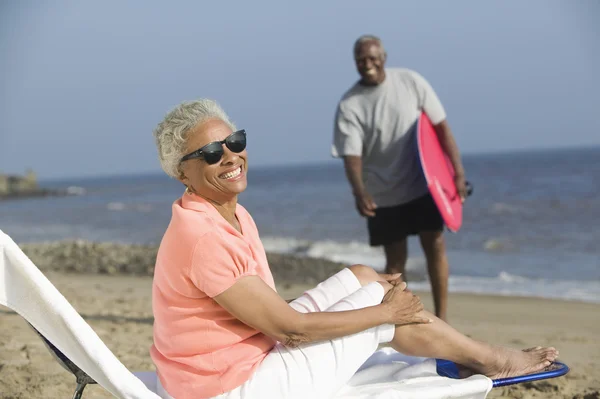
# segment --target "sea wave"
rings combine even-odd
[[[283,237],[263,237],[262,241],[266,251],[269,252],[284,253],[315,258],[320,258],[342,263],[355,264],[359,263],[368,265],[378,270],[383,270],[385,267],[385,258],[383,253],[380,248],[374,248],[360,242],[355,241],[345,242],[337,242],[332,240],[314,241]],[[424,264],[421,259],[415,258],[410,258],[407,263],[407,270],[411,270],[420,269]]]
[[[583,302],[600,303],[600,281],[574,281],[539,279],[532,279],[503,272],[494,277],[450,276],[449,281],[449,291],[457,293],[488,294],[507,296],[517,296],[582,301]],[[430,290],[428,283],[422,282],[416,282],[410,284],[412,290]]]
[[[459,293],[490,294],[508,296],[522,296],[584,301],[585,302],[600,303],[600,281],[554,280],[543,278],[536,279],[500,270],[495,276],[472,276],[451,274],[449,281],[449,291]],[[380,248],[374,248],[364,243],[354,241],[350,242],[336,242],[331,240],[319,241],[300,240],[295,238],[275,237],[264,237],[263,242],[266,251],[270,252],[292,254],[298,256],[327,259],[332,261],[352,264],[361,263],[371,266],[377,270],[383,271],[385,266],[385,257]],[[412,290],[430,290],[425,261],[423,257],[410,257],[407,262],[407,272]]]
[[[522,211],[523,210],[518,207],[507,203],[497,202],[492,204],[491,211],[492,214],[501,215],[514,214],[518,213]]]
[[[123,210],[142,212],[149,212],[153,209],[151,205],[143,203],[132,203],[126,204],[122,202],[109,202],[105,207],[110,211],[125,211]]]

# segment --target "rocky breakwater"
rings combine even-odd
[[[24,198],[37,197],[56,196],[79,195],[85,194],[85,189],[75,186],[64,189],[52,189],[41,187],[38,184],[36,174],[30,170],[24,176],[10,175],[0,173],[0,200],[19,199]]]
[[[0,201],[5,200],[5,201],[12,200],[33,198],[42,197],[64,197],[69,196],[82,195],[86,192],[84,188],[75,186],[64,188],[59,189],[37,188],[28,190],[5,192],[0,192]]]
[[[153,276],[158,247],[150,245],[135,245],[119,243],[95,242],[80,240],[34,243],[21,244],[20,247],[42,272],[53,271],[68,273]],[[268,253],[267,257],[276,282],[280,284],[316,284],[342,269],[345,265],[321,259],[305,258],[284,254]]]

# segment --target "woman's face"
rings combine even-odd
[[[209,164],[202,158],[193,158],[182,162],[180,166],[181,172],[180,180],[193,192],[217,203],[223,203],[236,198],[247,186],[247,154],[245,149],[237,154],[233,152],[223,143],[223,155],[219,161],[213,164]],[[224,140],[233,133],[228,125],[219,119],[210,119],[199,124],[189,131],[185,154],[195,151],[212,142]]]

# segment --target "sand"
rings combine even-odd
[[[452,326],[475,338],[518,348],[540,345],[554,345],[561,351],[560,359],[573,369],[567,376],[535,383],[493,389],[488,398],[572,398],[585,399],[600,398],[600,305],[542,299],[452,294],[449,315]],[[45,272],[48,277],[86,320],[118,358],[131,370],[154,370],[148,353],[152,340],[151,277],[114,275],[78,274],[59,272]],[[70,398],[75,387],[74,377],[57,364],[35,333],[21,317],[8,309],[0,306],[0,398]],[[306,288],[305,284],[288,283],[277,287],[284,298],[295,298]],[[84,393],[83,398],[110,398],[109,394],[97,385],[89,385]],[[429,293],[419,293],[428,309],[432,307]]]

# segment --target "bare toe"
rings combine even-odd
[[[543,348],[540,346],[535,346],[537,347],[526,348],[528,349],[523,349],[524,352],[529,352],[541,349]]]
[[[558,356],[558,351],[552,348],[553,349],[548,349],[544,351],[541,357],[545,360],[552,361],[556,360],[556,359]]]

